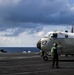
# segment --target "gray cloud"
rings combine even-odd
[[[9,27],[11,28],[12,27],[18,27],[16,26],[20,27],[29,28],[33,28],[37,27],[39,23],[44,24],[48,24],[48,25],[52,24],[50,25],[55,24],[55,25],[58,24],[71,24],[74,20],[74,11],[72,11],[70,6],[68,2],[66,1],[68,0],[11,0],[13,1],[7,0],[0,0],[0,26],[1,24],[3,28],[1,28],[2,30]]]

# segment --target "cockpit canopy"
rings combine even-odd
[[[57,39],[57,33],[49,32],[44,36],[49,38],[53,37],[56,37]]]
[[[48,32],[45,36],[45,37],[50,38],[68,38],[68,34],[67,33],[55,32]]]

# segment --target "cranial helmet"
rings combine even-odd
[[[57,47],[57,43],[53,43],[55,44],[53,45]]]

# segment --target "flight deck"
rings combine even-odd
[[[1,53],[0,56],[0,75],[74,75],[74,55],[73,57],[71,56],[66,57],[64,56],[60,56],[59,59],[59,67],[61,68],[57,69],[55,68],[53,69],[51,65],[52,65],[52,61],[50,56],[48,61],[44,61],[41,57],[41,56],[36,53],[13,53],[15,54],[11,53]]]

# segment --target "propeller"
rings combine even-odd
[[[72,26],[71,33],[73,33],[73,23]]]

